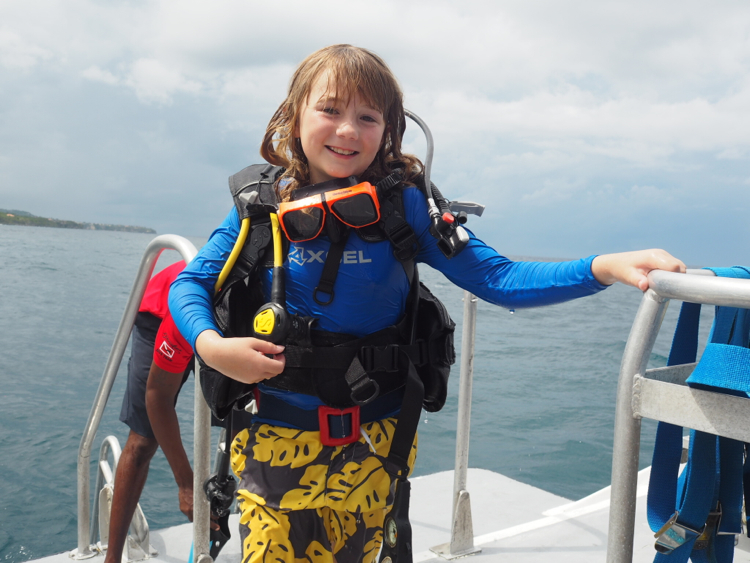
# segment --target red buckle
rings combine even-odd
[[[360,436],[360,409],[358,405],[345,409],[339,409],[322,405],[318,407],[318,416],[320,431],[320,439],[322,444],[326,446],[337,446],[352,443],[358,440]],[[337,416],[342,417],[347,414],[351,414],[351,420],[350,435],[339,438],[333,438],[330,434],[329,416]]]

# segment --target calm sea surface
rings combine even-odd
[[[152,236],[141,234],[0,226],[0,530],[0,561],[19,562],[75,548],[76,544],[76,466],[79,443],[142,254]],[[478,311],[470,457],[470,466],[489,469],[571,499],[578,499],[609,484],[610,476],[615,393],[620,360],[641,295],[636,289],[616,286],[593,297],[541,309],[509,311],[480,302]],[[453,468],[459,360],[454,368],[448,402],[442,412],[422,415],[417,476]],[[177,490],[164,455],[159,452],[153,461],[141,505],[153,529],[184,523],[177,501]],[[116,381],[92,451],[92,484],[95,480],[99,445],[106,436],[115,435],[124,446],[128,428],[118,421],[126,374],[123,366]],[[460,353],[463,292],[437,273],[424,267],[420,270],[422,279],[444,301],[457,324],[457,349]],[[192,378],[177,402],[186,446],[192,458]],[[679,308],[671,306],[651,361],[653,367],[664,365]],[[655,425],[644,421],[641,466],[649,465]],[[160,260],[157,270],[179,259],[177,254],[168,250]],[[707,332],[712,312],[708,310],[702,327]],[[192,239],[198,248],[205,241]]]

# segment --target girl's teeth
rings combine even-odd
[[[355,154],[356,151],[347,151],[345,150],[332,147],[329,147],[332,151],[338,154],[345,155],[351,155]]]

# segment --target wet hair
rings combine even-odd
[[[280,194],[283,201],[288,199],[292,189],[309,184],[309,168],[299,139],[294,136],[303,107],[307,104],[310,91],[321,73],[328,72],[328,88],[333,97],[349,100],[357,92],[367,104],[379,110],[384,117],[385,129],[381,146],[373,162],[361,176],[359,180],[374,182],[386,176],[399,167],[404,170],[406,180],[410,181],[420,174],[423,168],[422,163],[415,156],[401,153],[401,142],[406,127],[402,92],[394,75],[384,61],[377,55],[365,49],[345,44],[327,46],[311,54],[301,63],[291,78],[286,98],[275,112],[267,127],[260,151],[265,160],[286,169],[279,182],[285,186]]]

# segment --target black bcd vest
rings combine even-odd
[[[398,324],[363,338],[312,330],[312,346],[289,343],[285,347],[286,367],[282,374],[265,381],[265,385],[320,397],[327,405],[339,408],[351,407],[356,397],[345,376],[355,357],[371,380],[376,382],[380,395],[399,389],[405,384],[404,356],[413,364],[424,386],[423,408],[431,413],[440,410],[446,400],[448,376],[455,357],[453,333],[455,326],[444,305],[420,282],[413,259],[419,249],[412,227],[405,221],[399,176],[394,174],[379,184],[381,220],[377,225],[355,231],[364,240],[370,243],[390,239],[396,256],[402,263],[412,283],[405,316]],[[224,337],[245,337],[254,335],[252,324],[255,313],[266,301],[262,293],[258,273],[260,267],[270,267],[274,259],[269,212],[275,212],[278,204],[275,185],[285,169],[261,163],[247,167],[229,178],[229,186],[240,220],[250,218],[250,229],[245,243],[228,277],[214,298],[214,317]],[[224,419],[235,404],[239,408],[248,402],[255,384],[245,384],[227,377],[202,362],[201,367],[201,386],[209,407],[218,418]]]

